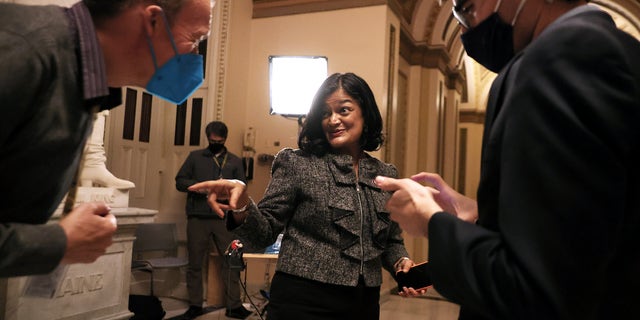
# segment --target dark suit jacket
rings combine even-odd
[[[435,287],[440,293],[462,306],[461,319],[640,319],[640,224],[640,44],[626,33],[619,31],[606,13],[589,6],[582,6],[564,15],[550,26],[502,70],[492,86],[486,117],[481,167],[481,179],[478,192],[479,226],[460,221],[445,213],[437,213],[429,223],[429,252]]]
[[[187,158],[179,170],[175,178],[177,191],[187,192],[187,198],[185,207],[187,216],[193,216],[209,218],[218,218],[217,214],[211,209],[207,202],[207,198],[205,194],[188,191],[188,187],[196,183],[209,180],[216,180],[221,176],[226,179],[235,179],[240,180],[246,183],[245,173],[242,161],[238,156],[225,150],[218,158],[218,163],[214,158],[214,154],[207,148],[191,151]],[[226,161],[223,160],[226,154]],[[221,169],[219,165],[223,166]]]

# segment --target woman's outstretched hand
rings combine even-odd
[[[205,181],[189,186],[188,191],[207,194],[207,201],[212,210],[222,218],[224,218],[226,210],[232,210],[246,206],[250,201],[246,189],[246,184],[239,180],[218,179],[218,180]],[[224,204],[217,201],[220,200],[228,200],[230,204]]]

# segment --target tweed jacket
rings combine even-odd
[[[286,148],[277,154],[272,166],[271,179],[264,196],[257,206],[253,203],[249,208],[250,213],[243,224],[233,230],[232,219],[228,219],[229,226],[244,244],[252,248],[265,248],[275,241],[279,233],[284,232],[276,270],[308,279],[330,284],[356,286],[360,275],[364,276],[365,284],[370,287],[378,286],[382,283],[381,266],[394,275],[393,264],[400,258],[408,255],[401,236],[401,230],[397,223],[391,221],[384,204],[390,195],[373,184],[373,179],[378,175],[397,177],[397,170],[392,165],[386,164],[368,155],[360,160],[358,184],[353,170],[351,156],[331,154],[318,157],[302,151]]]
[[[187,198],[185,207],[187,216],[191,217],[210,218],[219,218],[208,205],[206,195],[194,192],[189,192],[188,187],[196,183],[209,180],[216,180],[221,176],[226,179],[237,179],[246,182],[243,164],[241,159],[234,154],[229,152],[225,147],[224,151],[219,157],[219,162],[224,164],[222,169],[217,165],[214,159],[214,154],[207,148],[191,151],[187,158],[179,170],[175,178],[177,191],[187,192]],[[221,160],[226,157],[226,161]]]

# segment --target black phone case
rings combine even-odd
[[[432,285],[430,268],[428,262],[423,262],[412,267],[407,273],[400,271],[396,273],[396,280],[398,284],[398,290],[401,291],[403,287],[412,288],[416,290],[426,289],[428,287]]]

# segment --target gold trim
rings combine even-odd
[[[469,110],[460,110],[459,113],[460,118],[459,119],[459,123],[471,123],[484,124],[485,115],[485,111]]]
[[[216,6],[221,9],[216,10],[216,16],[214,21],[219,21],[217,28],[219,31],[215,38],[217,41],[214,46],[215,50],[213,51],[216,56],[215,93],[214,115],[214,119],[219,120],[223,120],[223,114],[225,99],[226,70],[228,69],[228,63],[227,59],[228,55],[229,36],[230,30],[231,0],[217,0],[218,4]]]
[[[318,12],[354,8],[387,4],[389,0],[253,0],[253,18],[261,18],[281,16],[314,12]]]

